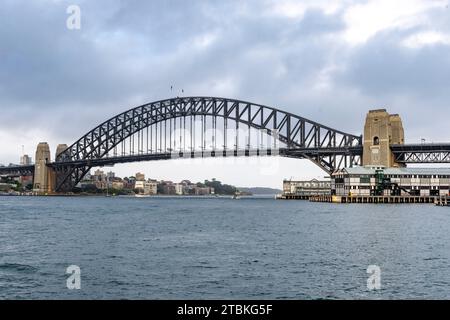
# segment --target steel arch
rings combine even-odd
[[[131,109],[109,119],[87,133],[57,156],[55,166],[58,175],[57,190],[69,181],[76,184],[86,173],[91,168],[89,161],[104,158],[116,146],[126,139],[146,128],[162,121],[181,117],[196,116],[221,117],[258,129],[263,130],[270,135],[277,132],[277,139],[285,144],[288,151],[285,156],[309,159],[329,173],[342,166],[347,160],[346,156],[351,155],[350,166],[354,160],[354,156],[347,150],[361,146],[362,137],[346,133],[279,109],[249,102],[233,99],[214,97],[180,97],[148,103]],[[84,161],[84,165],[73,165],[74,163]],[[345,159],[336,160],[343,154]]]

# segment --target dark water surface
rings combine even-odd
[[[236,200],[216,198],[124,198],[0,197],[0,299],[30,299],[39,298],[62,299],[88,298],[113,299],[218,299],[222,298],[251,299],[327,299],[434,298],[450,298],[450,209],[425,205],[337,205],[255,198]],[[81,269],[81,290],[67,290],[65,269],[70,265],[78,265]],[[378,265],[381,269],[381,291],[368,291],[366,269],[370,265]]]

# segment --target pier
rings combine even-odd
[[[353,204],[417,204],[434,204],[437,198],[428,196],[325,196],[322,195],[318,196],[311,196],[309,199],[310,202],[326,202],[330,203]]]
[[[288,194],[280,194],[282,195],[277,195],[276,198],[278,200],[309,200],[311,196],[304,195]]]
[[[450,206],[450,196],[446,196],[444,197],[439,197],[435,199],[435,204],[438,206]]]

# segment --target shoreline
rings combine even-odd
[[[0,197],[91,197],[114,198],[118,197],[123,198],[141,198],[145,199],[152,198],[204,198],[215,199],[232,198],[233,195],[180,195],[166,195],[162,194],[154,195],[143,196],[129,195],[117,195],[95,194],[48,194],[44,195],[30,194],[1,194],[0,192]],[[255,197],[262,198],[271,198],[275,199],[275,195],[267,194],[254,194],[252,195],[244,195],[239,197],[244,198],[251,198]]]

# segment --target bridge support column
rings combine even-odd
[[[33,187],[33,191],[38,194],[42,195],[47,194],[54,192],[55,184],[55,172],[51,168],[46,165],[51,162],[50,148],[47,142],[43,142],[38,144],[36,152],[35,161],[35,169]]]
[[[404,131],[401,118],[398,114],[391,115],[384,109],[380,109],[378,110],[371,110],[367,115],[364,130],[363,159],[363,165],[366,166],[402,167],[404,165],[395,162],[395,158],[390,148],[391,144],[404,144]]]

